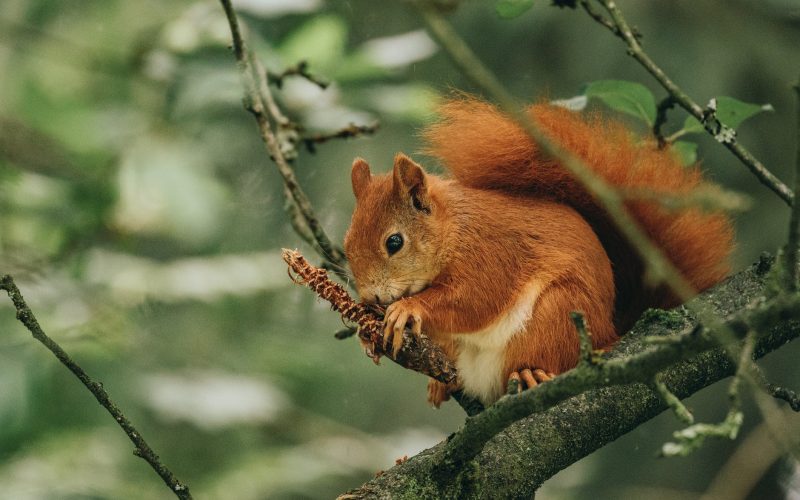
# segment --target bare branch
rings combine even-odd
[[[334,139],[344,139],[358,137],[364,135],[370,135],[375,133],[380,126],[377,122],[370,125],[357,125],[352,123],[345,127],[335,132],[324,134],[317,134],[301,137],[308,151],[312,153],[316,152],[316,145],[321,144]]]
[[[674,107],[675,103],[674,97],[672,95],[668,95],[657,105],[657,111],[652,130],[657,140],[659,148],[663,149],[670,143],[665,138],[661,129],[666,124],[667,118],[667,112]]]
[[[282,88],[284,79],[290,76],[299,76],[316,85],[324,91],[331,83],[326,80],[324,80],[311,73],[308,69],[309,65],[307,61],[303,60],[296,64],[285,69],[280,73],[267,72],[268,80],[278,88]]]
[[[794,199],[794,195],[785,184],[772,173],[731,135],[720,136],[714,123],[723,128],[727,128],[717,120],[709,120],[703,108],[699,105],[669,78],[665,73],[649,56],[642,48],[633,31],[625,19],[620,9],[613,0],[598,0],[611,17],[612,23],[602,22],[593,15],[592,17],[623,40],[628,45],[628,54],[638,61],[669,93],[679,105],[702,123],[708,132],[729,150],[765,185],[791,206]]]
[[[694,418],[690,411],[685,406],[678,397],[673,394],[667,387],[660,376],[657,374],[654,379],[653,384],[654,389],[665,404],[671,408],[678,419],[688,425],[692,425],[694,422]]]
[[[293,202],[315,240],[326,262],[338,275],[345,277],[346,260],[343,251],[334,244],[323,229],[308,197],[299,184],[294,170],[288,161],[278,136],[272,128],[270,117],[281,127],[286,130],[288,121],[276,106],[268,87],[267,74],[259,62],[252,55],[248,49],[242,36],[239,21],[229,0],[220,0],[228,21],[232,36],[232,46],[242,79],[245,93],[245,108],[252,113],[256,120],[263,140],[270,156],[274,161]]]
[[[11,276],[5,275],[0,280],[0,290],[5,290],[15,306],[17,319],[29,330],[33,337],[41,343],[56,356],[58,360],[72,372],[114,419],[135,446],[134,451],[135,455],[144,459],[178,498],[183,499],[192,499],[188,487],[183,483],[161,462],[159,457],[144,439],[140,433],[111,399],[101,383],[94,380],[53,340],[42,330],[37,320]]]

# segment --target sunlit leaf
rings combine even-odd
[[[534,5],[534,0],[500,0],[495,6],[495,10],[500,17],[506,19],[510,19],[518,17],[528,11]]]
[[[721,96],[716,99],[717,104],[716,115],[717,119],[722,123],[727,126],[735,129],[744,121],[753,116],[762,112],[770,112],[775,110],[771,104],[767,104],[761,105],[743,102],[731,97]],[[684,133],[693,133],[702,132],[704,129],[703,125],[693,116],[686,117],[683,128]]]
[[[656,113],[656,104],[652,93],[644,85],[634,82],[615,80],[603,80],[590,83],[586,87],[584,93],[588,98],[597,98],[613,109],[633,116],[643,120],[649,125],[654,124]]]

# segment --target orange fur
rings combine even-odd
[[[362,300],[387,304],[386,337],[394,335],[395,345],[408,321],[414,331],[424,330],[455,359],[465,391],[489,404],[501,395],[509,373],[532,367],[559,374],[577,364],[578,340],[568,312],[578,309],[585,314],[596,348],[608,348],[645,307],[670,305],[672,299],[662,290],[647,290],[642,281],[642,266],[632,250],[615,231],[600,208],[561,165],[542,154],[522,130],[488,104],[470,98],[450,102],[442,108],[443,120],[425,130],[430,152],[442,160],[452,176],[450,180],[430,175],[404,155],[397,155],[392,174],[373,176],[364,160],[354,162],[352,175],[357,204],[344,244]],[[635,143],[629,132],[615,123],[595,117],[587,120],[563,109],[540,105],[531,108],[532,116],[551,137],[570,150],[615,187],[643,187],[673,194],[685,193],[703,182],[697,170],[684,168],[667,152]],[[726,217],[687,210],[672,214],[649,202],[628,203],[628,209],[697,289],[706,288],[722,278],[731,244],[731,229]],[[447,398],[444,389],[434,386],[429,393],[435,403]],[[404,243],[399,250],[389,251],[388,238],[399,236]]]
[[[620,330],[627,330],[646,307],[669,307],[676,304],[676,300],[662,289],[652,290],[643,284],[643,266],[637,255],[582,186],[556,161],[546,156],[517,124],[486,102],[469,97],[448,102],[439,109],[443,119],[423,132],[429,146],[426,152],[439,158],[453,177],[466,186],[529,194],[555,200],[572,206],[588,220],[599,236],[614,266],[617,295],[615,322]],[[658,150],[653,141],[641,143],[622,124],[598,115],[587,118],[560,107],[541,104],[529,107],[529,114],[549,137],[574,154],[608,183],[619,188],[637,188],[670,195],[684,194],[704,184],[699,168],[683,166],[669,150]],[[630,201],[625,205],[648,235],[699,292],[720,281],[729,272],[727,260],[732,248],[733,234],[730,221],[720,213],[708,214],[696,209],[669,211],[652,202]]]

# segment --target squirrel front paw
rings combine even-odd
[[[391,338],[392,344],[392,355],[396,356],[403,343],[403,332],[408,323],[412,332],[417,335],[421,334],[422,328],[422,308],[415,301],[408,299],[401,299],[388,306],[384,320],[384,349],[385,351]]]

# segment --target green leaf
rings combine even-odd
[[[771,104],[760,105],[743,102],[731,97],[723,96],[716,98],[717,102],[716,116],[719,121],[728,127],[736,129],[742,122],[751,117],[762,112],[775,111]],[[686,118],[683,128],[684,133],[696,133],[705,131],[703,126],[693,115]]]
[[[656,114],[655,98],[649,89],[639,83],[615,80],[603,80],[590,83],[585,87],[584,94],[590,98],[597,98],[613,109],[641,119],[651,126],[654,122]]]
[[[671,146],[671,151],[676,154],[682,163],[687,166],[692,165],[697,162],[697,151],[698,145],[695,143],[687,141],[676,141]]]
[[[516,18],[529,10],[534,4],[535,0],[501,0],[496,3],[495,9],[497,13],[501,18],[508,19]]]

